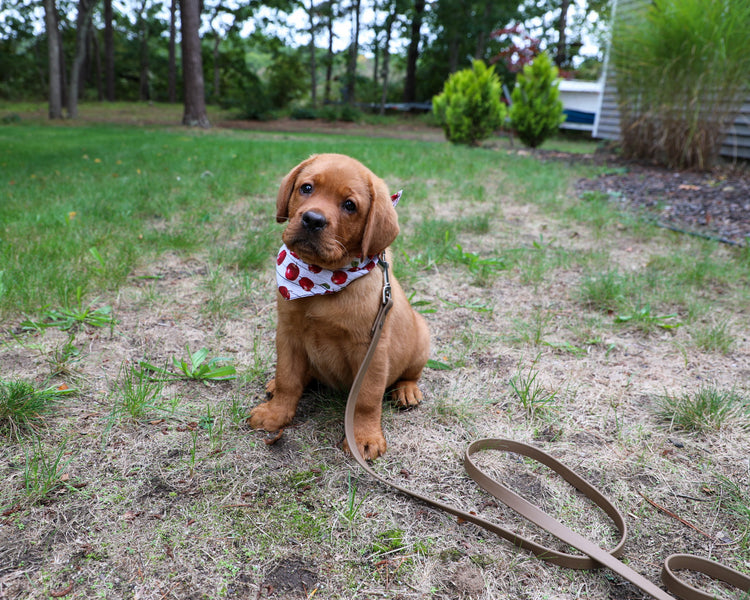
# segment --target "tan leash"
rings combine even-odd
[[[534,542],[474,514],[456,508],[392,482],[377,474],[360,454],[354,435],[354,417],[356,402],[364,377],[378,343],[388,313],[393,303],[388,272],[388,264],[383,253],[380,263],[384,274],[382,302],[372,330],[372,340],[348,396],[345,414],[345,435],[349,448],[358,464],[373,477],[384,484],[433,507],[475,524],[533,553],[539,558],[559,566],[576,569],[591,569],[605,566],[657,600],[675,600],[672,596],[620,561],[627,535],[627,527],[623,516],[599,490],[550,455],[533,446],[506,439],[484,439],[473,442],[465,451],[464,466],[468,475],[483,489],[533,523],[584,554],[580,556],[557,551]],[[528,457],[549,467],[604,511],[619,531],[619,542],[610,550],[606,550],[572,530],[508,488],[485,474],[472,459],[473,454],[487,450],[512,452]],[[750,577],[713,561],[688,554],[673,554],[666,559],[662,571],[662,583],[673,593],[684,600],[713,600],[713,596],[687,584],[676,575],[675,571],[685,569],[697,571],[746,592],[750,591]]]

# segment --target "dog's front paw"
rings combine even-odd
[[[392,396],[397,407],[402,408],[408,408],[416,406],[422,401],[423,397],[422,393],[415,381],[407,380],[401,380],[396,383],[393,389]]]
[[[367,460],[373,460],[386,453],[387,445],[381,429],[376,430],[359,430],[355,429],[355,438],[360,455]],[[343,448],[345,452],[350,452],[349,444],[344,440]]]
[[[265,402],[252,409],[246,422],[254,429],[260,429],[271,432],[277,431],[290,423],[294,415],[289,413],[284,407],[272,402]]]

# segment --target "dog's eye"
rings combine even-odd
[[[313,192],[313,188],[312,184],[307,183],[300,185],[300,192],[307,195],[311,194]]]
[[[355,203],[352,199],[348,199],[343,202],[342,207],[346,212],[351,213],[355,213],[357,208]]]

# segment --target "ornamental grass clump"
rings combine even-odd
[[[565,117],[557,83],[558,71],[545,52],[535,58],[533,62],[525,66],[522,73],[518,74],[516,85],[511,95],[510,117],[512,125],[521,141],[526,145],[534,148],[540,145],[551,135],[555,133]]]
[[[507,112],[505,105],[501,102],[502,88],[501,83],[492,66],[488,67],[480,60],[474,60],[471,69],[465,69],[452,74],[446,82],[442,93],[433,98],[433,112],[444,130],[448,140],[456,144],[476,145],[482,140],[487,138],[496,130],[501,128],[506,118]]]
[[[750,93],[750,36],[747,31],[750,20],[750,0],[719,2],[712,0],[654,0],[639,11],[619,19],[613,32],[612,55],[617,80],[622,150],[627,157],[656,160],[674,168],[708,169],[717,158],[722,142],[742,105]]]

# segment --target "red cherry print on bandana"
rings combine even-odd
[[[322,270],[322,268],[320,266],[312,264],[308,265],[308,267],[311,272],[316,274],[321,272]]]
[[[290,294],[289,290],[285,287],[281,285],[278,289],[281,294],[286,300],[290,300]]]
[[[343,285],[347,281],[348,277],[345,271],[337,270],[332,273],[331,278],[332,283],[339,285]]]
[[[294,281],[299,275],[299,267],[294,264],[289,264],[286,269],[285,278],[290,281]]]
[[[298,283],[303,290],[307,291],[311,291],[314,286],[314,282],[308,278],[306,277],[301,277]]]
[[[277,258],[277,265],[281,265],[284,261],[287,255],[286,250],[282,250],[279,254]]]

